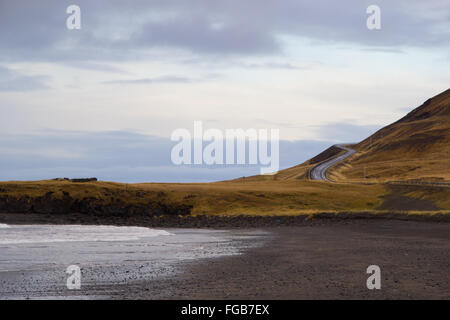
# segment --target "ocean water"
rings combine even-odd
[[[14,244],[68,242],[116,241],[129,241],[155,237],[164,236],[169,236],[174,235],[166,231],[140,227],[127,227],[105,226],[60,225],[24,226],[11,226],[4,224],[0,224],[0,229],[7,229],[0,232],[0,245]]]
[[[174,229],[165,230],[137,227],[64,225],[10,225],[0,224],[0,299],[47,298],[78,296],[77,298],[111,295],[111,286],[128,286],[136,283],[149,282],[153,279],[159,279],[183,272],[183,267],[186,263],[224,256],[240,254],[250,247],[259,245],[262,232],[233,232],[224,230]],[[67,290],[66,283],[68,275],[65,270],[71,265],[80,266],[82,290]]]

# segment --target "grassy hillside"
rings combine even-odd
[[[401,180],[442,181],[450,182],[450,89],[428,100],[423,104],[398,121],[382,129],[353,147],[359,152],[346,161],[330,170],[330,175],[333,179],[341,181],[360,181],[364,179],[364,170],[366,174],[366,181],[377,182]]]

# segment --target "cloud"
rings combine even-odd
[[[106,81],[102,83],[109,84],[148,84],[169,83],[189,83],[197,81],[194,79],[189,78],[180,76],[172,76],[168,75],[170,76],[164,76],[152,78],[130,79],[132,80],[118,80]]]
[[[81,177],[94,176],[102,180],[129,182],[198,182],[224,180],[239,177],[259,174],[259,166],[238,165],[226,166],[177,166],[173,165],[170,158],[171,150],[176,143],[169,139],[124,131],[103,132],[51,131],[45,131],[32,134],[3,134],[0,138],[0,180],[16,180],[47,179],[59,177]],[[280,162],[281,168],[291,167],[303,162],[319,153],[332,144],[332,142],[309,140],[311,141],[280,141]]]
[[[149,22],[140,28],[137,35],[131,38],[132,43],[141,47],[175,47],[187,49],[193,52],[213,53],[214,54],[251,54],[264,52],[267,53],[279,51],[280,47],[275,37],[269,36],[256,27],[249,24],[245,24],[240,21],[235,21],[226,25],[219,29],[215,28],[213,23],[207,18],[199,15],[195,15],[191,11],[191,15],[181,16],[174,20],[159,22]]]
[[[268,62],[266,63],[262,63],[258,64],[254,63],[244,64],[246,63],[240,64],[238,65],[240,66],[249,69],[275,69],[296,70],[305,70],[309,69],[309,67],[299,66],[289,63],[272,62]]]
[[[65,64],[73,68],[98,71],[102,72],[113,73],[126,74],[130,72],[128,72],[120,68],[115,67],[107,64],[89,61],[69,61],[65,63]]]
[[[150,78],[130,79],[112,80],[102,82],[105,84],[160,84],[164,83],[181,84],[192,83],[213,80],[222,77],[222,75],[214,73],[210,73],[198,78],[192,78],[183,76],[173,75],[167,75],[158,77]]]
[[[366,138],[374,133],[382,127],[378,125],[358,125],[346,122],[340,122],[338,123],[330,123],[323,125],[313,127],[313,130],[315,130],[320,138],[331,140],[341,143],[355,143],[360,141]]]
[[[2,91],[6,92],[11,91],[30,91],[44,89],[48,88],[46,81],[50,78],[46,76],[28,76],[16,71],[0,66],[0,92]]]
[[[0,56],[5,61],[28,60],[62,61],[125,60],[149,58],[149,50],[179,49],[198,55],[229,56],[250,55],[254,56],[280,54],[284,49],[283,37],[288,36],[310,40],[311,45],[325,43],[352,44],[377,50],[399,52],[403,47],[444,48],[450,45],[450,21],[446,0],[430,0],[425,3],[420,0],[380,0],[376,3],[381,7],[382,30],[370,31],[366,28],[366,9],[373,1],[331,0],[314,1],[304,0],[269,1],[249,0],[244,1],[236,0],[221,1],[199,0],[146,1],[138,0],[131,3],[115,0],[110,1],[102,0],[93,1],[80,0],[76,3],[81,7],[82,30],[67,30],[65,23],[67,16],[65,10],[70,1],[46,0],[31,2],[23,0],[3,0],[0,4],[0,40],[1,45]],[[11,29],[15,32],[4,32]]]

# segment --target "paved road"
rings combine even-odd
[[[346,151],[346,153],[330,159],[323,162],[313,168],[310,172],[310,178],[313,180],[319,180],[328,181],[326,174],[327,170],[332,166],[356,153],[356,150],[351,149],[343,146],[341,145],[336,145],[334,146],[342,149]]]

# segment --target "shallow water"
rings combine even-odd
[[[107,226],[59,225],[47,225],[35,226],[31,225],[15,226],[11,226],[3,224],[0,228],[5,229],[0,232],[0,245],[35,243],[74,242],[109,241],[126,241],[137,240],[144,238],[163,236],[173,235],[167,231],[140,227],[125,227]]]
[[[42,298],[91,296],[92,297],[106,294],[103,289],[112,285],[126,285],[171,275],[182,270],[183,262],[239,254],[248,247],[258,245],[258,232],[238,234],[226,231],[191,229],[174,229],[162,230],[137,227],[59,225],[8,225],[0,224],[0,298],[7,299],[14,298]],[[81,269],[82,290],[68,290],[66,286],[67,277],[66,268],[70,265],[78,265]],[[110,289],[106,290],[110,294]]]

